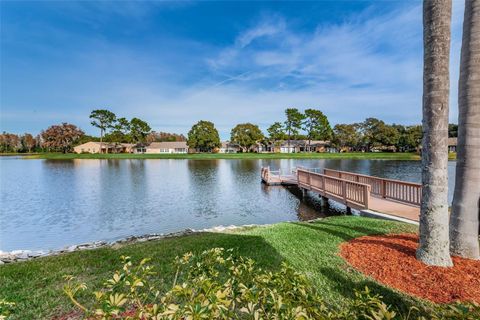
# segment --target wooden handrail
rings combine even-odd
[[[418,183],[411,182],[399,180],[394,179],[384,178],[362,174],[352,172],[337,170],[325,168],[323,168],[324,172],[327,171],[337,172],[340,173],[349,175],[353,175],[367,178],[371,178],[375,179],[388,181],[395,182],[403,184],[415,186],[419,186],[421,187],[422,185]]]
[[[362,182],[371,186],[371,193],[378,196],[417,206],[420,206],[421,202],[421,195],[422,185],[417,183],[407,182],[399,180],[382,178],[378,177],[330,169],[325,168],[323,171],[325,175],[341,178],[348,180]]]
[[[297,169],[297,178],[299,187],[311,190],[329,198],[331,198],[344,204],[348,207],[352,207],[358,209],[368,209],[370,193],[370,185],[336,177],[329,176],[324,174],[314,172],[304,169]]]

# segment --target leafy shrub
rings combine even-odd
[[[480,305],[476,303],[470,303],[466,304],[462,303],[457,303],[452,305],[443,305],[440,309],[433,314],[432,319],[439,320],[476,320],[480,319]]]
[[[11,302],[8,301],[4,299],[0,299],[0,320],[3,320],[8,318],[14,309],[15,303]]]
[[[67,276],[64,291],[76,306],[83,311],[86,319],[136,319],[149,320],[172,319],[360,319],[376,320],[400,318],[382,301],[382,297],[371,293],[368,288],[360,292],[356,291],[354,301],[348,309],[340,310],[325,303],[304,275],[297,272],[285,264],[275,273],[258,268],[252,259],[234,256],[231,251],[220,248],[214,248],[197,255],[189,253],[175,259],[174,263],[176,272],[169,289],[161,291],[151,284],[156,275],[146,259],[135,265],[129,257],[122,257],[123,268],[115,272],[110,280],[106,280],[104,289],[94,293],[94,305],[87,307],[78,300],[78,292],[88,289],[84,283],[77,283],[72,276]]]

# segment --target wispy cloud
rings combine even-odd
[[[215,59],[207,60],[213,62],[213,71],[221,72],[251,70],[262,80],[272,80],[265,83],[269,86],[275,81],[279,84],[289,81],[297,84],[312,85],[316,83],[326,83],[330,86],[347,88],[362,85],[368,85],[378,88],[386,88],[395,86],[396,90],[411,86],[421,73],[421,40],[422,34],[421,23],[421,7],[417,4],[406,8],[402,8],[381,16],[366,17],[362,21],[354,20],[332,25],[320,26],[312,32],[297,32],[289,28],[287,22],[281,17],[267,19],[240,34],[231,46],[221,51]]]
[[[123,42],[100,35],[76,37],[77,42],[68,44],[71,50],[67,55],[52,51],[53,46],[44,40],[35,42],[37,47],[27,47],[36,53],[41,52],[47,57],[56,57],[54,64],[46,62],[44,66],[31,66],[23,60],[15,66],[15,73],[29,85],[28,95],[22,95],[21,86],[13,86],[20,79],[11,79],[10,84],[2,84],[8,91],[8,99],[2,98],[2,129],[22,131],[44,128],[54,120],[75,122],[88,131],[94,133],[88,123],[88,114],[93,107],[105,106],[122,116],[144,118],[157,130],[170,130],[186,133],[192,124],[201,119],[214,121],[225,139],[236,123],[249,121],[259,124],[264,129],[274,121],[283,120],[283,109],[292,106],[300,108],[319,107],[329,116],[332,123],[361,121],[370,115],[387,121],[408,124],[421,122],[422,60],[422,28],[421,5],[417,2],[401,3],[391,11],[380,11],[374,6],[336,23],[321,23],[314,29],[299,29],[293,17],[276,12],[264,12],[247,27],[243,29],[225,45],[209,43],[196,38],[162,36],[144,39],[141,46],[136,46],[135,39]],[[456,120],[456,92],[463,6],[460,2],[454,2],[452,33],[452,96],[451,119]],[[149,11],[135,7],[130,13],[135,21],[150,20]],[[90,24],[102,23],[103,11],[87,6],[79,10],[94,11],[96,15],[86,22]],[[36,125],[28,116],[28,110],[42,112]],[[66,31],[53,29],[52,34],[64,39],[72,35]],[[17,37],[11,37],[11,41],[19,41]]]

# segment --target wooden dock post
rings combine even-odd
[[[327,211],[330,206],[329,202],[327,197],[323,196],[321,196],[321,207]]]
[[[302,198],[305,198],[307,195],[307,189],[304,188],[300,188],[302,192]]]

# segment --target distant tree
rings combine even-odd
[[[287,139],[287,136],[284,130],[284,129],[283,125],[279,122],[274,122],[267,130],[269,137],[270,140],[274,142]]]
[[[400,133],[400,136],[398,146],[400,150],[405,151],[409,151],[414,150],[418,151],[421,144],[422,134],[422,129],[421,125],[412,126],[404,127],[402,131],[399,126],[397,129]]]
[[[380,145],[381,146],[397,146],[399,142],[400,137],[400,133],[395,126],[389,125],[388,125],[384,123],[377,128],[377,141]]]
[[[368,118],[363,122],[361,124],[362,141],[365,147],[366,151],[370,152],[373,146],[378,145],[379,139],[378,134],[381,126],[384,126],[385,124],[383,121],[376,118]]]
[[[342,150],[342,148],[357,149],[361,142],[361,135],[359,130],[360,126],[359,124],[336,124],[333,129],[333,143]]]
[[[24,150],[30,153],[35,146],[36,144],[35,138],[30,134],[29,133],[25,133],[22,137],[21,140]]]
[[[0,152],[4,153],[8,152],[7,149],[7,144],[6,133],[5,131],[0,134]]]
[[[115,130],[112,131],[104,135],[104,137],[103,141],[106,142],[117,144],[120,143],[128,143],[132,142],[132,140],[130,136],[130,134],[126,134],[126,135],[119,131]]]
[[[43,141],[41,135],[42,134],[37,134],[35,138],[35,140],[36,144],[34,148],[37,152],[38,150],[42,151],[42,147]]]
[[[295,135],[295,139],[298,140],[308,140],[308,136],[304,134],[300,133],[299,133]]]
[[[182,134],[171,133],[165,132],[158,132],[152,131],[152,132],[148,134],[146,138],[146,142],[150,143],[153,142],[167,142],[182,141],[186,141],[186,137]]]
[[[457,137],[458,135],[458,125],[456,124],[449,124],[448,127],[448,136],[451,137]]]
[[[316,140],[326,140],[331,139],[332,134],[332,130],[328,120],[326,116],[324,115],[322,111],[314,109],[305,109],[305,118],[303,123],[304,127],[303,128],[307,134],[308,140],[308,145],[310,148],[311,140],[315,139]]]
[[[361,125],[362,141],[367,151],[371,151],[372,147],[396,146],[398,144],[400,137],[400,133],[397,129],[396,125],[387,125],[384,121],[374,118],[367,118]]]
[[[131,142],[132,139],[130,135],[131,124],[130,123],[126,118],[122,117],[123,118],[118,118],[112,126],[112,131],[108,134],[105,135],[105,141],[118,143],[117,142],[127,143],[125,142]]]
[[[187,145],[191,148],[196,149],[202,152],[212,152],[215,148],[219,148],[221,145],[219,135],[213,123],[208,121],[200,121],[193,125],[188,134],[187,141]]]
[[[5,152],[18,152],[22,147],[21,139],[18,135],[4,132],[0,136],[0,143],[2,150],[0,151]]]
[[[74,146],[83,144],[91,141],[98,142],[100,141],[100,138],[95,136],[87,135],[83,135],[82,137],[75,141]]]
[[[231,131],[231,142],[238,144],[242,148],[243,152],[248,152],[252,146],[264,139],[264,135],[258,126],[250,123],[246,123],[242,124],[237,124]]]
[[[292,137],[296,137],[296,136],[299,132],[300,131],[302,126],[302,122],[305,117],[298,109],[294,108],[289,108],[285,110],[286,118],[287,118],[285,122],[284,122],[288,137],[288,145],[290,145],[290,141]]]
[[[100,129],[100,150],[102,150],[103,146],[103,138],[104,134],[107,130],[112,128],[114,126],[116,119],[116,115],[112,112],[108,110],[103,109],[99,109],[97,110],[93,110],[90,115],[90,119],[95,119],[91,121],[91,125]],[[108,153],[108,148],[106,148],[106,149]]]
[[[84,132],[74,125],[66,123],[62,123],[61,125],[53,125],[41,133],[42,138],[43,142],[43,147],[50,150],[61,151],[65,153],[70,150],[74,143],[84,135]]]
[[[134,142],[144,142],[147,135],[150,133],[151,129],[147,122],[137,118],[133,118],[130,122],[130,134]]]
[[[125,135],[127,135],[129,132],[131,128],[131,124],[126,118],[122,117],[123,118],[118,118],[114,126],[114,130],[120,132]]]

